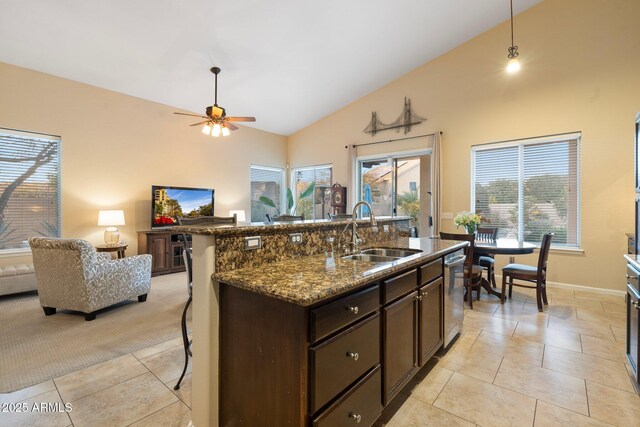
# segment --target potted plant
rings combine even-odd
[[[457,215],[454,219],[455,224],[458,229],[462,225],[466,230],[468,234],[473,234],[477,231],[477,227],[481,222],[481,217],[474,213],[463,211]]]

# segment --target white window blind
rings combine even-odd
[[[499,226],[499,237],[515,238],[528,242],[540,244],[543,234],[550,232],[556,233],[552,244],[556,246],[579,247],[579,134],[557,138],[541,140],[537,139],[521,141],[511,144],[490,145],[473,148],[473,199],[474,209],[482,218],[483,224]]]
[[[276,215],[282,211],[282,196],[283,178],[284,174],[283,169],[260,166],[251,166],[251,222],[261,222],[267,220],[266,215]],[[275,208],[270,206],[270,201],[274,204]]]
[[[28,238],[35,236],[60,237],[60,172],[59,168],[60,138],[23,132],[0,129],[0,252],[24,248],[28,248]]]
[[[314,167],[293,169],[292,176],[292,185],[295,203],[295,215],[304,215],[305,219],[324,219],[330,211],[330,189],[332,181],[332,166],[316,166]]]

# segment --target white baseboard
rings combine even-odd
[[[547,286],[550,288],[561,288],[591,292],[618,296],[622,296],[626,295],[626,291],[618,290],[608,289],[592,287],[580,285],[557,282],[547,281]],[[496,283],[499,287],[501,286],[502,276],[497,274],[496,275]]]

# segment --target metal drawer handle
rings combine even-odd
[[[355,412],[350,412],[348,416],[356,421],[356,423],[360,423],[361,421],[361,415],[357,414],[353,413]]]
[[[422,296],[427,296],[428,295],[428,291],[423,291],[422,294]]]
[[[346,356],[351,358],[355,361],[358,361],[359,357],[359,354],[356,352],[348,352],[347,351]]]
[[[640,310],[640,303],[638,302],[634,302],[633,305],[634,306],[636,310]]]
[[[416,300],[420,301],[422,300],[422,296],[421,295],[417,295],[416,298]]]
[[[346,308],[352,313],[357,315],[359,313],[359,309],[358,306],[347,306]]]

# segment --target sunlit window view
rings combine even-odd
[[[414,224],[424,236],[428,233],[430,209],[430,161],[430,155],[423,155],[411,157],[393,157],[359,161],[359,177],[358,181],[359,199],[370,203],[376,216],[410,216]],[[367,207],[363,205],[360,209],[359,214],[365,217],[369,215]]]
[[[60,142],[59,137],[50,137],[42,135],[33,135],[22,132],[0,131],[0,251],[7,250],[24,249],[28,247],[27,240],[30,236],[60,237],[60,210],[59,158]]]
[[[539,243],[545,233],[552,232],[556,234],[553,243],[557,245],[578,246],[579,242],[578,229],[578,205],[579,200],[578,177],[578,139],[538,143],[526,142],[506,147],[476,149],[474,153],[474,192],[475,212],[481,216],[483,224],[498,226],[498,237],[512,238],[534,243]]]
[[[292,184],[294,200],[294,208],[295,215],[304,215],[304,219],[326,219],[331,209],[330,200],[330,188],[332,184],[332,166],[318,166],[316,167],[293,169],[292,174]]]

